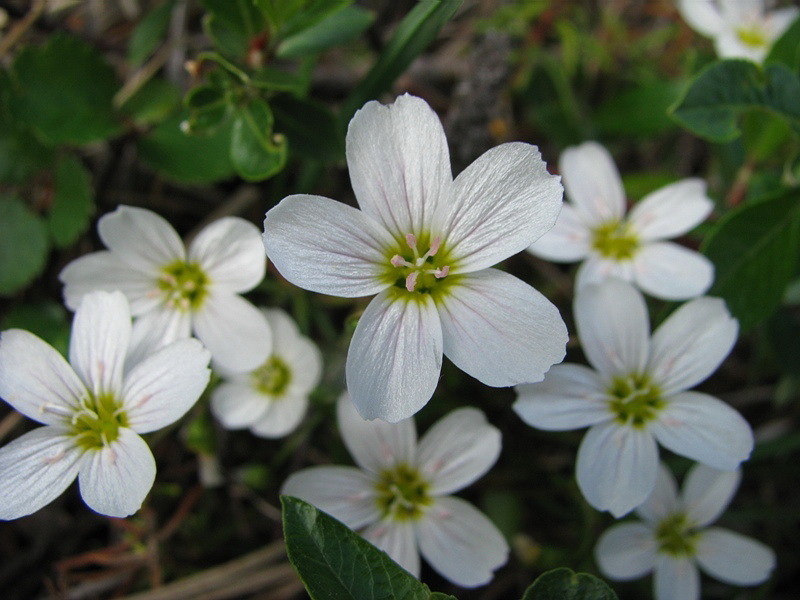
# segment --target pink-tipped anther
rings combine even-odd
[[[446,277],[449,273],[449,265],[448,265],[441,268],[437,268],[433,273],[436,278],[439,279]]]
[[[419,271],[412,271],[406,278],[406,288],[409,293],[414,291],[419,273]]]
[[[407,243],[410,248],[416,252],[417,240],[415,236],[411,233],[407,233],[405,237]]]
[[[407,265],[407,261],[401,256],[396,254],[392,257],[390,261],[393,266],[398,267],[405,266]]]

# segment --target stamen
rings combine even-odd
[[[419,273],[419,271],[414,271],[408,275],[406,279],[406,287],[407,291],[412,292],[414,291]]]
[[[426,254],[426,258],[427,257],[435,256],[439,249],[441,244],[441,240],[440,236],[436,236],[433,241],[429,250]]]
[[[417,239],[412,233],[408,233],[405,237],[406,237],[406,241],[408,245],[414,252],[416,257],[418,256],[417,247],[416,248],[417,243]]]
[[[449,268],[449,265],[441,268],[438,268],[433,271],[434,276],[438,279],[444,278],[448,275],[450,267]]]
[[[396,267],[407,266],[413,266],[405,260],[402,256],[395,254],[391,259],[391,264]]]

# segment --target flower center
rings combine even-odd
[[[128,419],[123,407],[112,394],[104,394],[97,397],[89,396],[80,399],[80,408],[72,415],[71,424],[78,446],[86,450],[107,447],[119,437],[119,428],[128,426]]]
[[[252,373],[253,382],[257,390],[263,394],[275,397],[281,396],[286,390],[291,380],[291,371],[287,364],[279,357],[274,354]]]
[[[664,405],[660,391],[657,386],[651,383],[648,376],[635,374],[625,377],[615,377],[612,381],[611,385],[607,392],[609,396],[609,407],[618,423],[635,427],[643,427],[646,422],[653,420]]]
[[[601,225],[593,230],[593,235],[592,246],[603,257],[618,261],[629,260],[632,258],[639,246],[639,238],[632,232],[629,224],[623,221],[612,221]]]
[[[418,240],[414,234],[408,233],[405,238],[407,248],[398,248],[399,252],[392,255],[390,259],[391,268],[388,273],[389,279],[399,288],[404,289],[410,293],[431,293],[439,287],[442,280],[448,276],[451,266],[442,263],[448,263],[446,253],[441,251],[441,239],[438,235],[428,244],[425,238]],[[424,247],[428,245],[428,249],[424,254],[420,254],[418,247]]]
[[[745,45],[754,48],[765,48],[768,44],[768,39],[763,29],[756,24],[747,27],[743,26],[736,28],[736,34],[739,40]]]
[[[655,531],[655,535],[659,548],[660,552],[677,557],[693,556],[696,552],[696,547],[698,536],[698,532],[692,531],[692,525],[685,513],[674,513],[661,520],[658,524]]]
[[[430,484],[420,473],[416,468],[404,464],[400,464],[392,468],[382,471],[375,486],[377,506],[383,518],[388,518],[397,521],[417,520],[423,515],[426,507],[432,504],[432,499],[428,492]]]
[[[184,311],[193,310],[199,308],[207,293],[208,278],[199,265],[195,263],[190,264],[183,261],[177,261],[163,268],[158,280],[158,288],[164,293],[167,308],[177,308]]]

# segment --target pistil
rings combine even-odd
[[[420,275],[432,275],[436,279],[442,279],[448,275],[450,269],[449,265],[434,268],[428,267],[430,263],[429,259],[435,256],[439,251],[441,244],[441,238],[438,236],[434,238],[427,252],[422,255],[420,255],[417,245],[417,237],[408,232],[405,237],[406,242],[413,254],[411,260],[408,260],[399,254],[395,254],[389,261],[394,267],[412,269],[405,278],[405,287],[408,292],[414,292],[418,284]]]

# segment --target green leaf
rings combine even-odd
[[[276,68],[264,67],[253,73],[250,79],[253,86],[272,91],[283,91],[298,95],[302,95],[306,92],[309,82],[305,76],[287,72]]]
[[[112,100],[119,84],[111,66],[107,64],[101,54],[80,39],[64,34],[55,34],[43,47],[26,47],[18,55],[12,66],[13,79],[15,86],[10,100],[12,112],[17,119],[34,128],[45,141],[56,144],[64,143],[85,144],[111,137],[119,133],[121,128],[113,109]]]
[[[354,6],[347,6],[329,16],[317,24],[283,40],[277,47],[276,55],[281,58],[293,58],[320,52],[334,46],[346,43],[361,35],[374,21],[374,14],[366,9]]]
[[[137,67],[145,62],[160,44],[167,33],[174,4],[174,0],[167,0],[155,8],[143,18],[134,30],[128,45],[128,61],[132,66]]]
[[[42,219],[30,210],[26,204],[16,197],[0,195],[0,296],[10,296],[28,285],[45,267],[48,249],[48,244],[46,227]]]
[[[715,264],[715,282],[708,294],[724,298],[734,316],[739,320],[741,328],[744,332],[776,310],[793,275],[800,246],[800,191],[790,190],[781,195],[743,206],[726,214],[706,238],[702,251]]]
[[[276,96],[270,104],[276,119],[276,128],[287,136],[292,153],[301,156],[325,162],[331,162],[341,159],[344,155],[344,139],[336,118],[330,110],[322,104],[309,100],[302,100],[285,96]]]
[[[286,38],[313,27],[325,18],[352,3],[352,0],[278,0],[253,0],[269,16],[280,38]]]
[[[9,95],[9,83],[5,72],[0,71],[0,182],[15,184],[23,183],[36,173],[44,169],[52,162],[54,153],[52,148],[42,144],[30,130],[19,125],[5,105]]]
[[[12,328],[25,329],[36,335],[51,345],[63,355],[67,356],[70,336],[70,326],[66,309],[59,303],[50,301],[35,303],[24,303],[16,305],[7,313],[0,328],[4,330]]]
[[[585,573],[576,573],[567,568],[558,568],[546,572],[539,576],[531,586],[525,591],[522,600],[618,600],[617,595],[605,582],[598,578]]]
[[[674,121],[667,116],[667,111],[679,95],[680,85],[673,81],[656,81],[625,90],[600,105],[594,115],[594,122],[599,132],[605,135],[646,136],[655,136],[676,127]]]
[[[91,217],[94,211],[93,193],[91,185],[91,176],[75,156],[66,156],[57,162],[55,174],[55,190],[53,203],[47,218],[47,224],[52,240],[57,247],[64,247],[73,244],[89,227]]]
[[[294,565],[312,600],[429,600],[431,595],[427,587],[398,565],[384,552],[378,549],[335,519],[302,500],[282,495],[284,537],[290,562]]]
[[[282,170],[286,162],[287,150],[285,137],[280,134],[273,134],[273,117],[268,104],[262,100],[255,99],[239,110],[234,120],[230,148],[230,158],[240,176],[249,181],[261,181]]]
[[[765,60],[765,64],[772,64],[777,63],[782,64],[797,72],[800,68],[800,17],[798,17],[773,45],[768,55]]]
[[[421,0],[404,18],[383,50],[376,63],[345,101],[340,114],[340,122],[345,126],[357,110],[370,100],[379,97],[411,63],[418,55],[422,53],[437,36],[442,27],[452,16],[461,4],[461,0]]]
[[[209,13],[204,20],[204,25],[207,33],[221,52],[229,57],[241,60],[246,58],[251,46],[256,40],[258,36],[264,32],[266,24],[262,15],[256,8],[252,0],[199,0]]]
[[[161,122],[174,112],[181,102],[181,93],[175,85],[163,79],[154,78],[149,80],[132,96],[125,101],[120,110],[126,114],[138,125],[151,125]]]
[[[184,102],[189,111],[189,116],[187,120],[188,128],[191,133],[208,133],[222,122],[228,115],[231,109],[229,95],[222,89],[215,85],[199,85],[188,92]]]
[[[702,71],[690,85],[684,94],[670,110],[673,118],[697,135],[715,142],[731,141],[741,134],[736,120],[744,111],[755,109],[769,110],[786,119],[796,128],[800,128],[800,78],[782,64],[767,66],[762,70],[757,64],[744,60],[725,60],[714,63]]]

